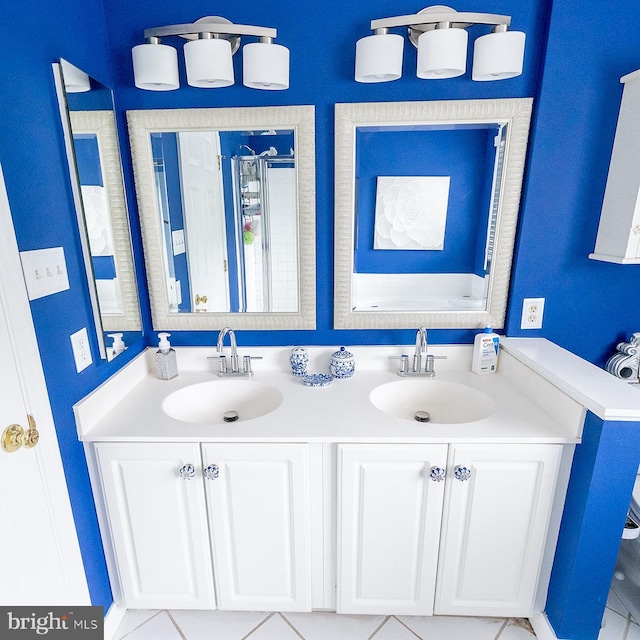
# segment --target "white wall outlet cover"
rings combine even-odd
[[[73,354],[77,372],[79,373],[87,367],[93,362],[86,328],[83,328],[70,336]]]
[[[51,248],[20,252],[21,262],[29,300],[33,300],[69,289],[69,284],[63,246]]]
[[[523,303],[521,321],[521,329],[542,329],[544,307],[545,303],[545,298],[524,298]]]

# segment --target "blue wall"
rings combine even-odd
[[[356,5],[333,0],[313,5],[284,0],[256,3],[222,0],[216,3],[215,13],[236,21],[277,27],[280,42],[291,49],[291,87],[285,92],[247,90],[240,84],[216,91],[189,88],[183,78],[183,89],[162,94],[134,89],[129,51],[147,27],[190,21],[213,12],[206,0],[177,3],[172,0],[108,0],[104,17],[101,0],[81,3],[59,0],[54,6],[43,0],[29,0],[4,5],[0,27],[4,47],[0,67],[3,95],[0,125],[0,154],[20,250],[64,246],[71,289],[31,303],[73,507],[94,604],[107,604],[111,601],[82,449],[77,440],[71,406],[142,349],[140,342],[111,363],[100,362],[93,344],[94,365],[77,375],[68,336],[91,321],[50,63],[63,57],[114,87],[120,132],[126,142],[125,109],[313,104],[316,108],[317,238],[317,332],[241,332],[241,344],[314,344],[411,343],[412,331],[333,331],[333,110],[335,102],[356,102],[521,97],[534,96],[534,116],[507,320],[508,335],[544,336],[597,364],[603,364],[615,344],[639,328],[640,298],[635,293],[639,267],[592,262],[586,257],[593,249],[622,88],[619,77],[640,67],[640,7],[636,0],[622,0],[607,7],[607,20],[602,20],[602,4],[555,0],[541,0],[515,4],[506,0],[469,0],[459,9],[513,14],[513,27],[528,33],[524,75],[498,83],[473,83],[468,76],[430,83],[415,78],[415,52],[406,44],[404,79],[382,85],[353,82],[355,39],[368,34],[370,19],[415,11],[422,6],[403,0],[393,4],[379,0]],[[125,151],[123,160],[141,294],[145,299],[146,289],[130,157]],[[523,297],[546,297],[544,329],[524,333],[518,328]],[[432,342],[471,342],[473,331],[432,330]],[[214,332],[174,333],[175,344],[213,344]],[[147,303],[142,308],[148,344],[154,344]],[[236,77],[241,78],[241,55],[235,56]],[[473,27],[472,37],[482,31]]]
[[[110,63],[102,6],[100,2],[77,3],[70,0],[60,0],[54,3],[32,0],[18,3],[4,3],[0,17],[0,38],[3,44],[0,72],[2,91],[0,122],[0,155],[19,248],[29,250],[60,246],[64,248],[70,286],[69,290],[33,301],[31,306],[67,482],[93,604],[108,607],[112,601],[83,450],[77,438],[72,405],[95,388],[140,350],[142,345],[134,346],[112,363],[100,362],[96,346],[92,344],[93,365],[78,374],[75,368],[69,336],[83,327],[91,327],[90,307],[82,259],[51,64],[64,57],[107,83],[111,82]]]

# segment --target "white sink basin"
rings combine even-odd
[[[463,384],[424,378],[399,380],[378,386],[370,393],[370,400],[375,407],[387,414],[416,422],[416,412],[428,412],[431,423],[448,424],[468,423],[482,420],[493,414],[497,407],[496,401],[488,394]]]
[[[162,404],[163,411],[171,417],[184,422],[199,424],[220,424],[231,421],[225,418],[227,412],[237,412],[237,421],[242,422],[264,416],[279,407],[283,400],[282,392],[271,386],[246,379],[244,380],[215,380],[192,385],[178,390],[166,397]]]

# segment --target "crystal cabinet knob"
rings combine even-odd
[[[437,466],[431,467],[429,475],[431,480],[437,482],[441,482],[445,480],[446,474],[446,470]]]
[[[194,465],[189,463],[184,465],[180,468],[178,473],[181,478],[185,480],[190,480],[195,477],[196,473]]]
[[[213,464],[207,466],[203,471],[204,477],[209,480],[216,480],[219,476],[219,468],[217,465]]]
[[[471,477],[471,470],[464,466],[459,465],[454,468],[454,476],[457,480],[462,481],[468,481]]]

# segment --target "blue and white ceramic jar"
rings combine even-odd
[[[336,378],[348,378],[352,377],[355,369],[355,362],[353,354],[345,349],[345,347],[341,347],[340,350],[333,353],[330,360],[329,367],[330,373]]]
[[[305,348],[296,347],[291,350],[290,359],[289,359],[291,368],[293,375],[302,376],[307,373],[308,358],[308,354]]]

